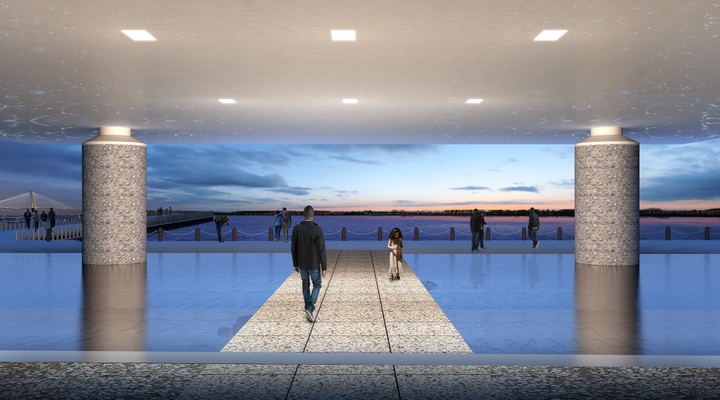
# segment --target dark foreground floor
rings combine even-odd
[[[0,399],[42,398],[47,399],[91,398],[98,399],[122,398],[225,399],[290,399],[307,398],[404,399],[713,399],[720,398],[720,370],[708,368],[572,367],[545,367],[378,365],[288,365],[198,364],[101,363],[2,363],[0,367]]]

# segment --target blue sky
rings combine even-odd
[[[433,210],[481,208],[485,209],[572,208],[574,189],[574,145],[202,145],[148,145],[148,209],[171,206],[176,210],[269,210],[284,207],[298,210],[308,204],[327,210]],[[658,207],[669,209],[720,208],[720,139],[681,145],[641,145],[641,208]],[[4,141],[0,145],[0,200],[32,190],[72,206],[81,206],[81,145],[32,145]]]

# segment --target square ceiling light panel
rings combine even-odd
[[[535,37],[534,41],[556,41],[560,39],[568,30],[543,30],[539,35]]]
[[[121,30],[122,34],[123,33],[135,41],[157,41],[157,39],[145,30]]]
[[[331,30],[331,37],[333,41],[356,41],[356,31],[354,30]]]

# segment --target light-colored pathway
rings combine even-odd
[[[310,323],[304,315],[300,275],[294,272],[258,311],[228,343],[223,350],[227,352],[301,352],[340,353],[413,353],[472,354],[472,351],[420,281],[406,263],[400,280],[390,281],[388,277],[388,252],[374,251],[345,250],[328,252],[328,270],[316,306],[316,322]]]

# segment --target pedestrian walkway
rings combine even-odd
[[[229,342],[222,351],[228,352],[259,352],[388,353],[411,353],[472,354],[472,351],[420,281],[406,264],[400,280],[390,281],[388,271],[388,252],[351,250],[328,252],[328,270],[316,306],[316,320],[313,324],[307,320],[304,312],[299,274],[292,274],[273,295]]]

